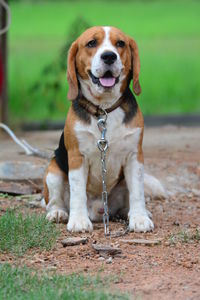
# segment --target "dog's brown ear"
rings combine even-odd
[[[73,100],[77,98],[78,94],[78,82],[76,72],[76,65],[75,60],[76,62],[76,56],[78,49],[78,44],[76,40],[75,42],[73,42],[70,48],[68,53],[67,66],[67,78],[69,86],[68,94],[68,98],[69,100]]]
[[[141,87],[139,81],[140,63],[138,47],[136,42],[131,38],[129,38],[129,43],[131,51],[132,59],[132,67],[133,85],[133,90],[137,96],[138,95],[141,93]]]

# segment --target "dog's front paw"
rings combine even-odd
[[[48,220],[52,222],[61,223],[67,223],[68,218],[68,214],[65,210],[61,209],[53,209],[47,213],[46,218]]]
[[[86,215],[79,215],[73,214],[75,215],[70,215],[69,221],[67,225],[67,229],[68,231],[77,232],[84,232],[89,231],[89,232],[93,230],[93,227],[91,222],[88,216]]]
[[[129,216],[129,229],[130,231],[139,232],[143,232],[152,231],[154,229],[154,225],[152,221],[149,217],[148,214],[140,213],[138,212],[137,214],[136,212]]]

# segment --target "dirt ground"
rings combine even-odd
[[[20,258],[5,254],[0,254],[0,262],[7,261],[19,265],[26,265],[40,269],[46,268],[62,273],[82,272],[89,274],[100,272],[101,276],[109,276],[115,280],[110,284],[113,290],[118,289],[131,295],[131,299],[170,299],[200,299],[200,247],[199,236],[195,236],[200,227],[200,128],[189,128],[170,126],[145,129],[144,144],[145,167],[148,172],[160,179],[170,195],[167,199],[146,199],[148,208],[152,213],[155,226],[155,230],[151,233],[129,233],[124,236],[105,238],[102,224],[94,224],[94,233],[74,234],[68,233],[64,224],[58,225],[62,233],[58,240],[54,249],[48,252],[31,252]],[[30,162],[43,170],[47,163],[44,159],[29,157],[19,153],[22,150],[4,135],[0,135],[0,163],[7,161]],[[21,134],[26,140],[34,146],[44,150],[56,148],[60,132],[39,132]],[[109,244],[121,249],[122,253],[114,256],[110,259],[96,252],[92,247],[93,243]],[[61,243],[64,238],[72,236],[88,236],[88,241],[87,245],[72,246],[64,248]],[[143,238],[150,240],[161,240],[160,244],[152,246],[123,243],[127,239],[141,239]],[[29,208],[24,201],[15,200],[12,201],[12,206],[20,205],[23,210],[32,211],[45,211],[40,207]],[[110,223],[111,232],[115,233],[126,228],[126,224],[119,221]],[[11,204],[9,200],[0,198],[0,213],[2,214]],[[26,170],[23,177],[27,178],[32,175]]]

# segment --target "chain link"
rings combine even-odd
[[[104,207],[103,221],[104,225],[104,232],[105,236],[108,236],[110,234],[109,231],[109,221],[108,202],[108,197],[106,181],[106,171],[107,173],[106,164],[106,152],[108,148],[108,142],[106,139],[106,133],[107,129],[106,128],[107,114],[105,110],[104,111],[104,116],[100,116],[100,117],[97,123],[99,129],[101,133],[101,139],[98,140],[97,145],[101,153],[102,176],[102,200]]]

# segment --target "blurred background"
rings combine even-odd
[[[67,101],[66,60],[68,49],[72,41],[88,27],[96,25],[110,25],[118,27],[137,41],[141,60],[141,73],[140,80],[142,88],[142,93],[137,99],[144,115],[173,115],[200,114],[200,1],[168,0],[153,1],[149,0],[138,1],[130,0],[117,1],[113,0],[107,1],[83,1],[79,0],[69,1],[31,1],[9,0],[12,19],[11,25],[7,34],[8,48],[8,116],[11,124],[18,124],[22,122],[29,122],[64,121],[70,103]]]

